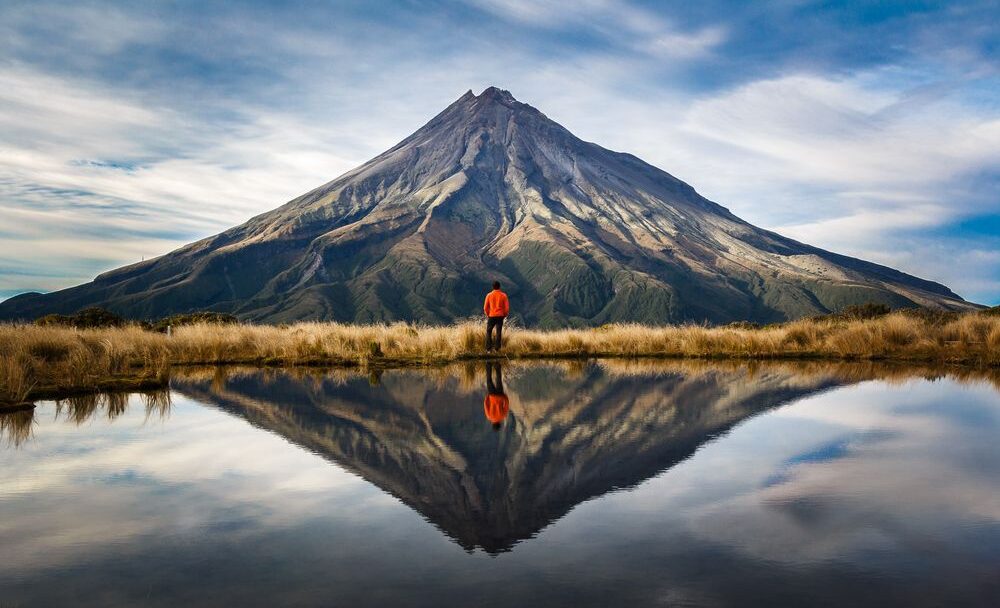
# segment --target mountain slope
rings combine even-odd
[[[443,322],[476,314],[487,284],[495,278],[505,283],[517,315],[528,324],[548,326],[599,324],[612,321],[673,322],[688,320],[720,322],[743,319],[767,322],[825,312],[873,300],[898,308],[917,305],[953,309],[973,307],[945,287],[886,267],[820,250],[753,226],[696,193],[689,185],[637,158],[582,141],[532,107],[493,87],[476,96],[470,91],[397,146],[344,175],[246,223],[163,256],[99,275],[94,282],[49,294],[25,294],[0,304],[0,318],[30,318],[52,312],[71,312],[88,305],[100,305],[131,317],[157,317],[172,313],[206,309],[230,312],[262,323],[314,319],[363,322],[401,320]]]

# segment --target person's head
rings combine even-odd
[[[492,427],[494,431],[499,431],[502,425],[502,423],[500,422],[496,422],[492,424]]]
[[[498,290],[502,287],[501,286],[499,281],[494,281],[492,285],[492,286],[494,290]]]

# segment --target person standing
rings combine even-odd
[[[493,284],[493,290],[487,294],[484,304],[484,313],[487,318],[486,341],[486,351],[500,350],[502,343],[502,332],[504,320],[509,313],[509,301],[507,296],[501,289],[500,283],[496,280]],[[495,341],[492,337],[495,331]]]

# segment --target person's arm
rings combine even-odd
[[[484,301],[483,309],[484,315],[488,316],[489,312],[489,296],[488,294],[486,298]]]
[[[503,314],[504,317],[508,316],[509,312],[509,299],[505,294],[502,300]]]

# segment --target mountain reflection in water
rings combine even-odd
[[[488,370],[482,365],[403,371],[208,368],[175,370],[170,393],[79,396],[0,416],[0,604],[32,606],[278,606],[663,606],[995,606],[1000,589],[999,397],[997,372],[815,363],[601,362],[507,364]]]
[[[613,374],[600,365],[581,365],[565,370],[550,366],[466,367],[458,374],[429,374],[425,371],[392,371],[372,381],[359,375],[328,376],[280,371],[215,372],[210,375],[186,374],[172,381],[173,389],[200,402],[213,404],[331,460],[400,499],[469,551],[478,547],[490,553],[507,551],[520,541],[529,538],[585,500],[622,488],[629,488],[689,457],[700,445],[754,414],[842,382],[832,375],[801,376],[779,370],[753,372],[743,368],[709,368],[695,373],[677,368],[646,376],[641,382],[629,374]]]

